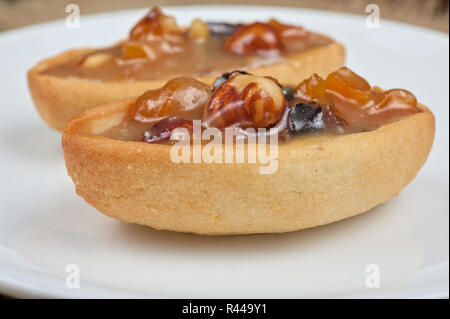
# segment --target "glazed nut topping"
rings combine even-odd
[[[251,127],[257,129],[271,126],[279,121],[286,107],[286,101],[281,88],[275,80],[271,78],[238,73],[236,72],[226,81],[217,88],[209,100],[203,115],[203,122],[208,127],[215,127],[219,128],[232,127],[239,127],[244,129]]]
[[[193,20],[189,30],[188,35],[190,38],[194,39],[199,42],[203,42],[210,37],[210,32],[208,26],[205,22],[198,18]]]
[[[81,65],[88,68],[97,67],[112,59],[112,55],[105,53],[97,53],[95,54],[89,55],[83,60]]]

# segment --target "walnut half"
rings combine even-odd
[[[279,121],[286,107],[287,102],[277,81],[271,78],[239,73],[235,72],[215,90],[208,102],[203,114],[203,121],[205,126],[221,128],[230,127],[239,127],[244,129],[251,127],[256,129],[270,126]]]

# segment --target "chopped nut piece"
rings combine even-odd
[[[274,19],[272,19],[267,23],[270,25],[275,29],[276,29],[280,36],[284,38],[295,37],[304,37],[308,35],[308,33],[305,29],[301,27],[283,24]]]
[[[242,24],[218,23],[220,22],[208,22],[207,24],[210,32],[215,35],[229,35],[236,31],[237,29],[238,28],[242,26]]]
[[[211,127],[223,128],[232,126],[244,128],[263,128],[277,123],[280,119],[286,107],[286,101],[282,92],[281,88],[275,80],[271,78],[244,74],[236,72],[231,75],[229,79],[220,85],[213,93],[203,114],[203,120],[206,126]]]
[[[99,66],[112,59],[112,55],[105,53],[98,53],[90,55],[89,55],[82,61],[81,65],[88,68],[95,67]]]
[[[184,128],[188,130],[191,135],[193,129],[193,125],[192,121],[185,120],[180,117],[176,116],[171,116],[173,117],[166,118],[162,120],[152,127],[146,130],[140,140],[144,142],[151,143],[164,143],[169,141],[173,130],[180,128]]]
[[[200,19],[194,19],[190,27],[188,34],[189,37],[196,40],[196,41],[203,42],[210,37],[210,32],[207,24]]]
[[[324,126],[323,120],[323,116],[321,107],[314,103],[306,104],[308,103],[299,103],[289,109],[288,120],[288,129],[290,134],[294,136],[312,132],[317,131],[323,130]]]

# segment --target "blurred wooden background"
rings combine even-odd
[[[344,12],[365,15],[365,8],[367,4],[374,3],[380,6],[381,18],[391,19],[435,29],[445,32],[449,32],[449,0],[321,0],[0,0],[0,31],[51,20],[66,18],[65,8],[67,4],[74,3],[79,5],[81,14],[86,14],[125,9],[161,6],[199,4],[238,4],[292,6]]]

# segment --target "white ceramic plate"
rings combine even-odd
[[[81,29],[67,29],[62,20],[0,34],[0,100],[3,104],[0,122],[0,292],[15,296],[70,297],[267,297],[448,297],[449,189],[448,169],[449,159],[449,90],[449,44],[448,35],[407,25],[382,20],[380,29],[367,29],[364,17],[316,11],[270,7],[173,7],[166,9],[185,24],[196,16],[218,21],[246,21],[276,17],[283,21],[300,24],[331,35],[346,44],[349,66],[374,83],[386,88],[401,87],[412,90],[421,101],[433,110],[437,118],[436,140],[429,160],[415,180],[396,198],[366,214],[327,226],[288,234],[229,237],[207,237],[154,230],[140,226],[125,224],[102,215],[75,194],[73,185],[65,170],[60,143],[60,135],[46,127],[36,113],[28,93],[25,76],[27,70],[41,59],[69,48],[111,44],[122,37],[146,10],[109,13],[81,18]],[[80,272],[80,288],[68,289],[65,284],[67,264],[78,264]],[[367,266],[373,264],[379,269],[380,287],[369,289],[366,285],[367,276],[377,274]]]

